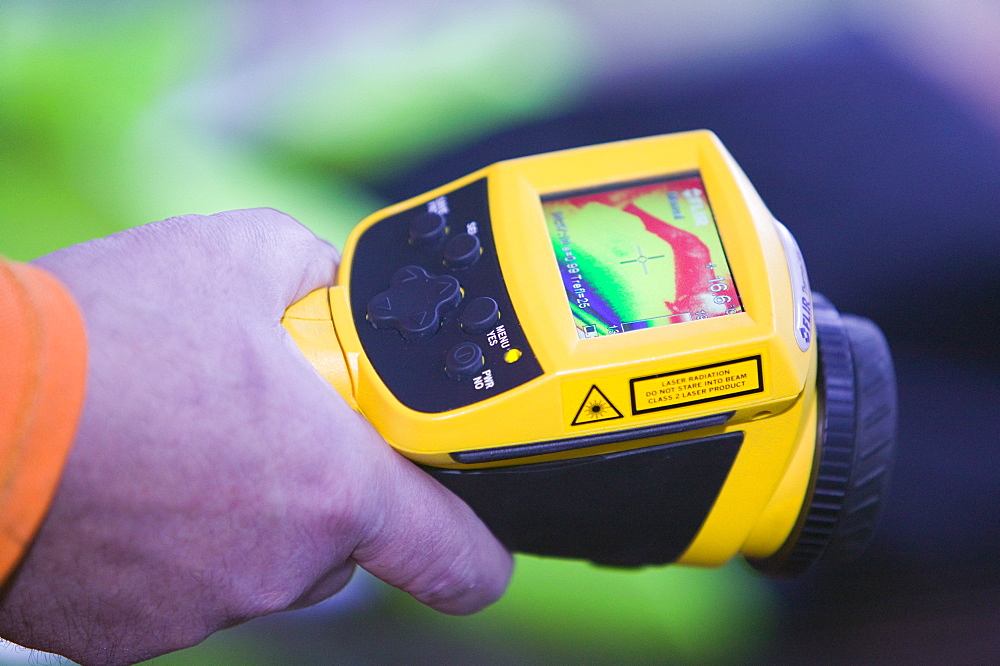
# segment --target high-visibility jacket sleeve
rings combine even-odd
[[[76,304],[65,289],[52,275],[37,267],[0,260],[0,581],[8,577],[29,545],[51,502],[72,443],[83,402],[86,374],[86,345],[83,322]]]

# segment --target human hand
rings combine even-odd
[[[333,279],[337,253],[289,217],[267,209],[175,218],[62,250],[35,261],[66,284],[83,312],[89,347],[87,394],[79,428],[56,498],[31,550],[0,603],[0,635],[30,647],[58,653],[86,663],[129,663],[198,643],[214,631],[266,614],[315,603],[338,591],[348,581],[355,563],[440,611],[456,614],[474,613],[500,596],[510,576],[511,557],[465,504],[391,449],[307,362],[279,323],[286,306]]]

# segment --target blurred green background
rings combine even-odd
[[[576,72],[579,35],[573,34],[571,16],[542,2],[431,8],[398,4],[386,20],[375,5],[364,13],[333,5],[204,2],[140,3],[11,2],[0,4],[0,212],[3,222],[0,250],[11,258],[28,259],[65,245],[174,215],[261,206],[283,209],[334,242],[342,240],[357,220],[384,204],[366,188],[366,181],[403,170],[424,154],[545,111],[571,94],[580,77]]]

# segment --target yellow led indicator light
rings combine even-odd
[[[511,364],[517,362],[522,356],[522,352],[518,349],[514,348],[507,351],[504,356],[504,362]]]

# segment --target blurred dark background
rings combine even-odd
[[[22,260],[72,242],[169,215],[262,205],[284,208],[338,243],[362,214],[441,184],[500,159],[586,144],[696,128],[714,130],[801,245],[814,287],[843,310],[873,318],[885,331],[896,357],[900,402],[898,458],[880,530],[862,560],[785,583],[762,581],[738,562],[719,571],[666,570],[625,573],[523,557],[508,598],[475,618],[442,618],[362,575],[342,594],[316,609],[255,621],[157,664],[235,663],[647,663],[1000,664],[1000,316],[1000,8],[985,2],[705,3],[515,2],[501,10],[483,3],[420,2],[405,4],[379,1],[364,10],[345,3],[151,6],[141,10],[109,1],[85,10],[63,2],[0,6],[0,252]],[[0,656],[18,664],[24,653],[7,651]]]

